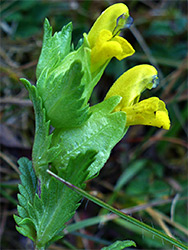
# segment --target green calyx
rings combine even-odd
[[[74,60],[70,67],[62,76],[61,73],[56,76],[56,72],[52,72],[48,77],[48,70],[44,71],[43,72],[37,83],[37,87],[39,94],[42,98],[43,104],[45,108],[47,113],[47,117],[51,122],[52,125],[56,128],[64,128],[77,127],[87,120],[89,115],[89,108],[87,104],[85,104],[85,99],[83,95],[85,87],[81,82],[83,76],[82,65],[79,60]],[[43,84],[42,86],[41,81]]]
[[[72,26],[71,23],[64,27],[60,32],[56,33],[52,36],[52,29],[47,19],[46,18],[44,26],[44,34],[43,45],[37,68],[37,89],[47,113],[47,117],[50,121],[53,127],[64,129],[78,127],[82,125],[89,117],[89,111],[88,100],[89,100],[93,89],[99,80],[105,68],[105,65],[93,74],[90,69],[90,49],[86,33],[84,36],[82,45],[76,50],[71,51]]]
[[[48,19],[45,19],[44,26],[44,30],[43,43],[41,52],[37,66],[36,75],[38,80],[40,76],[40,75],[44,69],[44,68],[48,68],[50,72],[51,71],[58,66],[63,59],[70,53],[71,49],[72,29],[72,23],[70,23],[63,27],[61,31],[55,33],[52,37],[52,28],[49,23]]]

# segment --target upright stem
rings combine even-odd
[[[37,244],[40,242],[37,242],[36,241],[35,246],[34,250],[46,250],[46,247],[45,246],[41,246],[41,244]]]
[[[35,250],[45,250],[45,247],[41,247],[35,246]]]

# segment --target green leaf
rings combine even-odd
[[[33,169],[32,162],[28,159],[25,157],[23,157],[18,160],[19,168],[19,169],[21,173],[20,177],[21,181],[21,185],[19,185],[20,195],[18,198],[19,202],[21,198],[21,202],[23,205],[23,199],[27,200],[27,202],[33,203],[34,197],[37,190],[37,181],[35,173]]]
[[[48,119],[51,120],[51,124],[56,128],[68,128],[77,127],[84,123],[89,117],[89,106],[85,104],[85,98],[83,98],[83,94],[85,89],[85,85],[81,84],[81,80],[83,76],[82,65],[81,60],[75,60],[70,66],[65,73],[61,71],[59,75],[57,72],[52,72],[48,78],[48,70],[43,71],[37,83],[37,87],[39,94],[43,100],[43,104],[46,110]]]
[[[20,194],[18,194],[18,197],[19,203],[22,207],[26,207],[27,205],[28,200],[25,198],[27,197]]]
[[[72,23],[67,24],[69,25],[64,26],[60,32],[56,32],[52,37],[52,28],[49,23],[49,22],[46,18],[44,24],[44,33],[43,44],[41,54],[38,63],[36,72],[37,78],[38,79],[42,71],[47,67],[49,70],[49,72],[59,65],[58,64],[63,60],[63,59],[70,51],[71,42],[72,36]]]
[[[56,160],[51,163],[58,171],[62,168],[62,164],[65,168],[71,157],[75,157],[77,155],[81,152],[85,152],[89,149],[92,149],[98,152],[96,159],[91,165],[89,169],[89,177],[91,177],[100,171],[104,164],[107,160],[113,147],[119,142],[126,132],[125,128],[126,120],[126,114],[123,112],[112,112],[117,105],[120,101],[121,97],[114,96],[91,108],[91,115],[87,122],[81,127],[68,130],[67,131],[57,130],[54,131],[52,141],[52,145],[60,145],[61,151]]]
[[[21,218],[24,218],[28,216],[28,211],[26,210],[27,209],[18,205],[17,207],[18,213]]]
[[[44,212],[44,206],[42,201],[39,197],[38,194],[35,194],[33,206],[35,208],[37,220],[39,221],[42,216]]]
[[[32,155],[32,159],[35,171],[37,176],[40,176],[41,181],[46,180],[44,179],[49,177],[46,174],[46,170],[48,166],[48,162],[49,163],[57,156],[59,152],[59,148],[57,147],[50,148],[52,134],[50,135],[49,136],[49,131],[50,121],[47,121],[46,116],[46,112],[43,106],[41,97],[38,94],[37,88],[33,85],[29,84],[31,83],[25,79],[20,79],[28,91],[29,93],[30,98],[32,101],[34,106],[35,114],[35,136]]]
[[[61,232],[65,226],[65,224],[74,214],[79,204],[81,196],[71,190],[60,182],[55,179],[51,177],[50,181],[48,185],[43,185],[41,191],[41,198],[43,205],[45,213],[43,213],[37,226],[37,241],[39,246],[44,246],[55,237],[63,237],[59,236],[59,232]],[[92,151],[87,151],[84,155],[84,153],[79,154],[76,158],[71,158],[68,164],[67,170],[61,170],[60,175],[69,180],[70,180],[77,185],[83,188],[85,186],[84,182],[87,177],[88,173],[87,169],[91,164],[94,160],[96,152]]]
[[[125,240],[127,241],[117,241],[111,245],[106,247],[104,247],[100,250],[121,250],[125,248],[133,246],[136,247],[136,246],[135,242],[130,240]]]
[[[37,226],[39,223],[40,219],[37,215],[37,212],[34,206],[30,204],[28,204],[28,208],[27,208],[29,216],[29,219],[30,217],[33,222],[35,226],[36,224],[36,229],[37,227]]]
[[[19,159],[18,163],[19,165],[19,169],[21,173],[20,177],[21,181],[21,184],[19,184],[19,188],[20,194],[18,194],[18,198],[19,204],[17,207],[18,213],[19,216],[14,215],[14,218],[18,226],[17,229],[20,233],[29,238],[33,240],[35,239],[36,235],[36,230],[35,225],[33,221],[30,217],[30,209],[32,202],[33,204],[34,199],[37,189],[37,181],[35,173],[33,169],[32,162],[28,159],[24,157],[20,159]]]
[[[14,218],[16,222],[19,226],[16,226],[17,231],[23,235],[29,238],[33,241],[35,241],[36,237],[36,232],[35,227],[31,219],[27,218],[26,219],[22,219],[19,217],[15,215],[14,214]]]

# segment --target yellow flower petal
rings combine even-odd
[[[105,62],[113,57],[115,57],[119,60],[121,60],[133,54],[134,53],[134,49],[132,47],[128,42],[128,41],[121,37],[116,37],[112,38],[112,34],[110,31],[106,30],[101,30],[95,45],[92,49],[91,52],[91,71],[93,72],[98,68],[104,64]]]
[[[126,5],[122,3],[118,3],[113,5],[108,8],[101,14],[92,27],[88,35],[88,40],[90,45],[91,51],[91,71],[93,72],[97,70],[101,66],[105,64],[109,60],[113,57],[116,57],[119,61],[131,55],[135,52],[131,45],[123,38],[118,36],[122,28],[126,25],[127,27],[131,24],[131,20],[133,20],[129,15],[129,11]]]
[[[116,36],[111,40],[117,42],[121,47],[122,48],[122,52],[118,54],[114,55],[114,57],[115,57],[119,60],[121,60],[129,56],[133,55],[135,51],[131,45],[127,40],[122,37],[118,36]]]
[[[158,98],[157,97],[153,97],[148,99],[147,99],[140,102],[129,107],[125,107],[121,110],[127,113],[127,121],[126,126],[135,125],[147,125],[154,126],[168,130],[169,130],[170,126],[170,122],[167,109],[166,110],[165,103]]]
[[[90,47],[93,48],[100,33],[100,31],[104,29],[113,32],[117,25],[117,21],[118,17],[122,16],[122,14],[125,18],[125,23],[126,21],[126,20],[129,16],[129,11],[126,5],[122,3],[118,3],[113,5],[112,5],[109,7],[101,14],[92,27],[88,35],[88,39],[90,44]],[[124,24],[124,22],[123,21],[120,25],[119,29],[123,28]]]
[[[118,55],[122,54],[123,50],[120,45],[116,42],[112,41],[110,41],[105,43],[99,47],[94,47],[91,52],[91,72],[93,72],[97,70],[100,66],[104,65],[107,60],[112,58],[114,55]]]
[[[122,110],[125,107],[131,106],[132,105],[139,101],[140,95],[145,89],[150,89],[156,85],[157,77],[157,71],[153,66],[149,65],[139,65],[132,68],[127,71],[117,79],[117,80],[112,86],[108,92],[105,98],[106,99],[112,96],[116,96],[117,95],[122,97],[122,100],[115,110],[116,111]]]

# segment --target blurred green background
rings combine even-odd
[[[126,136],[113,150],[111,156],[98,177],[87,183],[87,191],[97,196],[108,203],[120,209],[127,209],[126,212],[149,225],[177,238],[181,241],[186,242],[188,234],[188,227],[187,208],[188,204],[187,159],[187,127],[188,111],[187,72],[188,68],[187,57],[187,13],[187,1],[178,0],[168,1],[164,0],[154,1],[135,0],[131,1],[79,1],[73,0],[67,1],[27,0],[13,1],[1,1],[1,46],[0,51],[1,63],[0,67],[1,79],[0,91],[1,95],[0,115],[1,119],[0,132],[1,150],[0,154],[1,168],[1,220],[0,224],[1,244],[1,249],[32,249],[31,242],[16,231],[12,216],[16,211],[19,176],[17,172],[17,160],[23,156],[31,158],[31,151],[34,135],[34,116],[31,103],[28,98],[28,94],[19,81],[19,77],[25,77],[34,84],[36,80],[35,71],[42,44],[44,18],[48,16],[54,32],[60,30],[62,26],[72,21],[74,26],[73,37],[73,43],[76,44],[84,32],[88,32],[91,26],[102,11],[110,5],[117,2],[124,2],[129,7],[131,15],[134,19],[134,25],[128,30],[123,31],[122,35],[131,43],[136,51],[134,55],[120,62],[113,58],[95,90],[90,101],[91,105],[102,101],[109,88],[113,83],[124,71],[137,64],[148,63],[157,67],[160,77],[160,85],[151,91],[146,91],[141,95],[143,99],[152,96],[157,96],[166,102],[172,124],[169,131],[145,126],[134,126],[130,128]],[[83,220],[83,227],[77,230],[73,229],[65,238],[52,245],[49,249],[98,249],[117,240],[135,240],[138,249],[169,249],[168,245],[136,227],[119,219],[108,216],[108,222],[100,223],[100,216],[107,212],[96,205],[84,200],[70,223],[77,223]],[[89,217],[94,219],[88,221]]]

